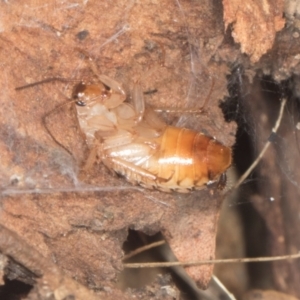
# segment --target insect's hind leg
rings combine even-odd
[[[226,173],[222,173],[217,183],[217,188],[218,190],[222,190],[226,187],[227,179]]]
[[[98,152],[97,145],[94,145],[93,147],[89,149],[89,151],[88,156],[86,160],[81,168],[83,171],[87,171],[91,169],[95,162],[97,162]]]
[[[103,163],[110,169],[112,169],[118,174],[125,177],[128,181],[134,184],[138,184],[143,183],[143,185],[149,188],[153,187],[155,188],[156,187],[158,182],[165,182],[169,180],[170,179],[167,179],[161,178],[150,172],[140,167],[135,165],[132,163],[119,158],[115,158],[113,157],[103,160]]]

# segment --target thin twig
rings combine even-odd
[[[299,253],[290,255],[277,256],[252,258],[242,258],[228,259],[206,260],[200,261],[178,262],[167,262],[145,263],[125,263],[123,264],[124,268],[153,268],[162,267],[185,266],[194,266],[212,264],[239,263],[261,262],[274,261],[275,261],[291,259],[296,259],[300,258],[300,251]]]
[[[224,298],[225,299],[236,300],[236,299],[233,294],[229,292],[225,285],[215,276],[213,274],[212,281],[214,281],[215,285],[217,285],[218,289],[224,293],[227,297],[228,298]],[[223,300],[223,296],[222,298]]]
[[[257,165],[263,157],[265,153],[269,147],[271,143],[269,140],[268,140],[262,150],[258,156],[252,164],[247,170],[240,178],[234,186],[232,190],[234,190],[238,188],[244,181],[249,175]],[[272,130],[272,134],[276,134],[277,131],[280,125],[283,115],[284,110],[287,100],[286,98],[282,99],[278,117],[276,121],[275,125]]]
[[[124,256],[123,261],[128,259],[136,255],[145,251],[161,245],[165,244],[165,241],[162,240],[162,241],[155,242],[141,247],[136,249],[128,254]]]

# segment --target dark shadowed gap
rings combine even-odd
[[[257,155],[255,128],[255,121],[252,117],[250,108],[247,101],[260,101],[256,98],[254,86],[249,83],[243,73],[243,68],[239,65],[234,67],[232,73],[229,78],[229,83],[228,88],[230,96],[220,105],[228,122],[233,121],[237,122],[238,128],[236,138],[236,143],[233,149],[233,159],[237,174],[237,177],[241,176],[251,164]],[[258,257],[267,255],[268,243],[268,231],[264,220],[251,203],[253,196],[258,193],[258,183],[260,179],[254,170],[254,172],[239,189],[239,194],[237,202],[232,204],[237,206],[243,224],[244,240],[247,257]],[[271,263],[253,263],[247,265],[249,280],[249,289],[254,288],[268,288],[272,287]],[[272,93],[277,92],[278,86],[269,85],[263,89]]]
[[[204,299],[201,291],[197,288],[195,283],[187,276],[181,267],[172,267],[172,268],[124,269],[119,276],[118,281],[118,287],[124,289],[128,288],[143,289],[152,284],[154,281],[162,286],[172,286],[173,285],[180,290],[181,299],[186,300],[194,299],[197,300]],[[142,262],[157,262],[174,261],[175,257],[167,243],[158,247],[145,251],[125,261],[127,262],[135,263]],[[163,235],[160,232],[153,235],[149,235],[142,232],[141,231],[129,230],[127,240],[123,245],[123,249],[126,254],[138,248],[164,239]]]
[[[24,283],[18,280],[11,280],[5,279],[5,284],[2,286],[0,286],[0,299],[11,300],[17,300],[26,299],[29,293],[33,286]]]

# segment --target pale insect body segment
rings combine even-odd
[[[225,146],[209,136],[188,129],[169,126],[151,109],[145,109],[143,94],[140,85],[134,85],[132,100],[133,104],[125,102],[126,95],[120,84],[114,80],[104,75],[99,75],[100,82],[96,84],[89,84],[81,83],[74,87],[73,97],[76,101],[77,114],[80,127],[86,137],[86,141],[90,149],[96,149],[97,155],[106,166],[126,178],[129,182],[140,185],[146,188],[156,189],[167,192],[174,191],[183,193],[201,189],[208,184],[219,181],[220,186],[225,184],[225,172],[231,164],[232,157],[230,148]]]

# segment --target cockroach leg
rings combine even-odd
[[[204,101],[203,105],[199,108],[191,108],[193,109],[188,108],[184,109],[185,108],[175,108],[171,107],[159,108],[155,108],[154,111],[157,112],[163,112],[179,114],[180,113],[190,113],[194,114],[197,113],[199,114],[204,112],[207,107],[210,100],[213,89],[215,84],[215,80],[213,79],[212,78],[212,83],[208,94]]]
[[[157,176],[150,172],[138,166],[137,166],[130,162],[128,162],[120,158],[107,158],[105,162],[104,163],[109,166],[112,166],[112,170],[113,169],[119,174],[123,176],[129,175],[135,177],[135,182],[138,183],[150,180],[155,182],[157,180]],[[130,180],[132,181],[132,177]]]
[[[103,74],[99,74],[101,75],[98,75],[98,79],[107,86],[111,89],[118,92],[126,98],[126,95],[124,90],[121,84],[115,80]]]
[[[222,190],[226,187],[227,179],[226,173],[222,173],[220,176],[220,177],[217,183],[217,188],[218,190]]]
[[[87,171],[91,169],[94,164],[97,160],[97,157],[98,149],[96,145],[94,145],[90,150],[89,148],[89,153],[87,158],[82,168],[83,171]]]

